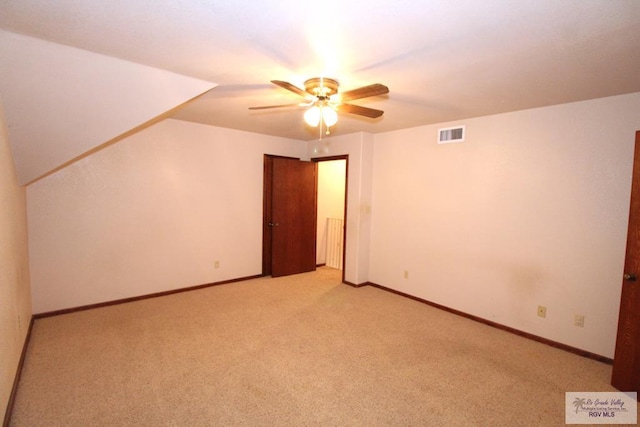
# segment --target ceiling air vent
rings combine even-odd
[[[440,144],[449,143],[464,142],[465,126],[463,125],[449,128],[443,128],[438,130],[438,143]]]

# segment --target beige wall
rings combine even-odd
[[[376,135],[374,166],[370,281],[511,327],[608,357],[613,358],[625,247],[635,130],[640,130],[640,94],[628,95],[408,129]],[[457,144],[436,145],[438,127],[466,124],[466,142]],[[584,329],[573,326],[574,314],[585,315]],[[536,315],[538,304],[548,307],[545,320]]]
[[[31,271],[34,312],[39,313],[248,276],[261,274],[263,165],[263,153],[301,157],[305,154],[303,145],[297,141],[172,120],[166,120],[79,161],[29,186],[27,190]]]
[[[24,188],[18,185],[14,166],[7,139],[4,118],[0,107],[0,419],[2,419],[8,402],[31,316],[31,305],[28,262],[26,201]]]

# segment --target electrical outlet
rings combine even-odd
[[[214,263],[214,268],[216,269],[220,268],[220,262],[216,260]]]
[[[540,306],[539,304],[537,311],[537,316],[542,318],[546,318],[546,312],[547,308],[544,306]]]
[[[574,326],[579,327],[584,327],[584,322],[585,318],[584,315],[580,315],[576,314],[574,318]]]
[[[404,279],[408,279],[409,278],[409,274],[408,270],[405,270],[404,273]]]

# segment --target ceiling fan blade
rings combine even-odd
[[[272,80],[271,83],[297,94],[298,95],[308,99],[310,99],[310,94],[301,89],[294,85],[288,82],[276,80]]]
[[[342,102],[347,102],[352,100],[357,99],[368,97],[381,95],[389,93],[389,89],[387,86],[377,83],[366,86],[348,91],[342,92],[339,95]]]
[[[300,103],[295,103],[291,104],[273,105],[267,106],[263,106],[249,107],[250,110],[255,110],[272,109],[276,108],[295,107],[303,107],[307,105],[308,104]]]
[[[355,114],[371,118],[377,118],[383,115],[384,111],[356,105],[350,104],[343,104],[337,105],[336,110],[340,112],[344,112],[348,113]]]

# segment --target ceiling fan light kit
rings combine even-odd
[[[336,124],[338,119],[337,112],[330,106],[326,105],[322,106],[318,106],[314,105],[309,109],[305,112],[304,116],[305,122],[309,125],[313,127],[317,127],[320,123],[321,120],[327,128]]]
[[[337,123],[339,111],[359,115],[370,118],[377,118],[383,116],[383,111],[347,103],[347,101],[368,97],[382,95],[389,93],[388,87],[378,83],[339,93],[339,82],[333,78],[315,77],[304,81],[304,90],[288,82],[276,80],[270,81],[274,84],[305,98],[308,103],[255,107],[250,107],[251,110],[257,110],[292,106],[311,107],[304,113],[304,120],[309,126],[316,127],[320,126],[320,135],[322,135],[322,127],[326,128],[326,134],[330,133],[329,128]]]

